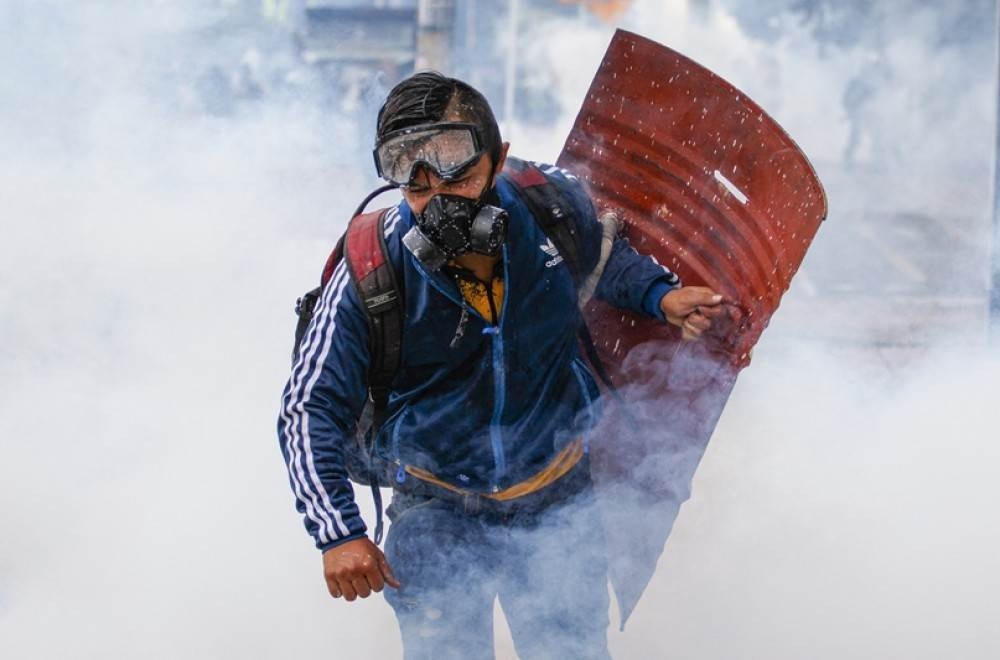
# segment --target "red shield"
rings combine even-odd
[[[616,32],[557,163],[583,179],[598,209],[611,208],[624,212],[624,233],[634,246],[680,275],[685,285],[705,285],[726,296],[728,318],[712,336],[692,344],[682,343],[677,329],[592,302],[585,311],[598,351],[619,388],[626,407],[611,406],[593,444],[593,472],[605,509],[613,583],[624,623],[649,581],[681,503],[688,497],[692,476],[741,368],[749,364],[751,350],[776,310],[827,211],[825,193],[811,165],[792,139],[756,104],[726,81],[675,51],[629,32]]]

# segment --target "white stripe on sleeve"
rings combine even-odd
[[[317,524],[320,542],[327,543],[335,539],[331,535],[335,526],[328,512],[332,507],[326,508],[322,506],[316,492],[309,487],[300,457],[303,451],[300,425],[308,423],[308,419],[302,417],[303,405],[308,400],[311,388],[322,368],[322,360],[313,363],[316,352],[322,342],[316,341],[318,337],[327,334],[336,312],[334,298],[338,303],[348,279],[346,266],[342,262],[336,269],[321,299],[311,330],[300,352],[300,358],[294,368],[287,403],[281,412],[285,425],[285,438],[288,449],[289,471],[296,495],[305,505],[308,517]],[[308,377],[309,384],[303,391],[302,384]],[[307,371],[312,362],[312,377]],[[339,514],[334,509],[337,519]]]

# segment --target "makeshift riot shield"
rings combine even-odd
[[[612,376],[624,405],[608,404],[606,417],[592,439],[593,475],[604,510],[610,557],[610,577],[620,608],[622,627],[648,584],[682,502],[689,497],[692,477],[741,369],[749,364],[751,351],[778,306],[827,212],[825,193],[811,165],[792,139],[758,106],[726,81],[671,49],[626,31],[616,32],[557,163],[583,179],[598,209],[617,209],[624,215],[624,234],[639,251],[649,254],[681,276],[684,285],[705,285],[724,295],[728,314],[713,335],[694,343],[682,343],[678,329],[593,302],[584,310],[600,356]]]

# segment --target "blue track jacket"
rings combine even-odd
[[[569,270],[512,185],[502,174],[496,183],[499,197],[510,218],[503,258],[505,293],[498,324],[494,326],[469,307],[463,334],[455,340],[463,312],[463,300],[453,280],[441,272],[429,273],[401,243],[415,219],[405,201],[390,211],[385,223],[386,243],[406,300],[401,366],[394,380],[385,421],[376,438],[376,452],[397,469],[396,479],[412,479],[402,467],[419,467],[458,487],[482,493],[503,489],[537,474],[566,444],[592,428],[599,414],[597,386],[580,356],[577,337],[577,293]],[[324,290],[283,394],[277,433],[300,514],[322,551],[366,533],[344,465],[343,448],[352,438],[367,395],[366,378],[369,362],[368,333],[365,313],[341,261]],[[657,304],[664,293],[680,283],[675,275],[618,238],[594,295],[619,308],[663,319]],[[553,166],[539,166],[571,204],[580,237],[583,272],[590,272],[599,260],[602,231],[591,202],[576,177]]]

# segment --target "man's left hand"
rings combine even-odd
[[[722,305],[723,297],[707,287],[689,286],[674,289],[665,294],[660,302],[660,307],[668,322],[681,328],[683,339],[690,341],[697,339],[707,330],[712,327],[712,321],[724,311]]]

